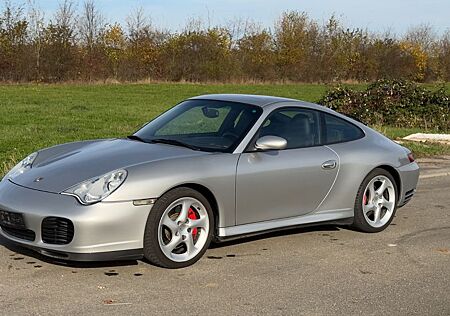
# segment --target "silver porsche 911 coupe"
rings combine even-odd
[[[149,122],[134,134],[124,139],[106,139],[75,142],[56,146],[32,153],[11,170],[0,182],[0,233],[9,240],[48,256],[60,259],[83,261],[145,258],[155,265],[170,268],[189,266],[202,257],[212,240],[221,241],[294,226],[317,224],[346,224],[365,232],[380,232],[391,223],[397,208],[407,203],[414,195],[420,170],[410,151],[362,124],[322,106],[286,98],[250,95],[205,95],[186,100]]]

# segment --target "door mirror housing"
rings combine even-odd
[[[281,137],[267,135],[269,136],[264,136],[258,139],[256,142],[255,146],[257,150],[281,150],[286,148],[287,146],[287,140]]]

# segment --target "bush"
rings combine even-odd
[[[425,130],[442,131],[450,131],[449,121],[450,115],[450,95],[446,93],[444,87],[435,91],[431,91],[410,81],[400,80],[380,80],[368,86],[366,90],[362,91],[357,91],[341,86],[329,91],[318,103],[345,114],[369,125],[383,125],[401,127],[417,127]]]

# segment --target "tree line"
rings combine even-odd
[[[125,81],[149,80],[206,82],[215,81],[278,81],[311,82],[370,81],[382,78],[408,79],[419,82],[450,81],[450,29],[438,35],[429,25],[418,25],[399,37],[389,32],[377,33],[358,28],[346,28],[336,16],[331,16],[324,24],[310,18],[306,12],[290,11],[283,13],[270,29],[248,20],[236,19],[220,26],[209,26],[199,20],[190,19],[183,29],[176,32],[155,27],[142,9],[137,9],[128,15],[125,25],[107,22],[93,0],[87,0],[78,8],[69,0],[62,1],[53,16],[48,20],[32,0],[23,5],[15,6],[6,0],[0,15],[0,82],[49,82],[114,80]]]

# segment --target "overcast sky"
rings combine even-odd
[[[240,17],[244,19],[248,18],[270,28],[283,11],[290,10],[306,11],[313,18],[320,21],[324,21],[333,13],[340,17],[346,26],[367,28],[373,31],[381,32],[390,30],[397,34],[402,35],[411,25],[430,24],[439,34],[450,27],[450,0],[226,0],[111,0],[96,0],[98,6],[108,21],[117,21],[123,24],[129,12],[139,7],[143,7],[155,25],[174,30],[180,29],[190,17],[201,18],[206,22],[209,20],[212,25],[223,24],[228,20]],[[45,13],[47,19],[51,17],[58,4],[58,0],[34,0]],[[9,0],[14,4],[24,3],[26,0]],[[74,1],[79,8],[83,1]],[[0,0],[2,3],[6,0]]]

